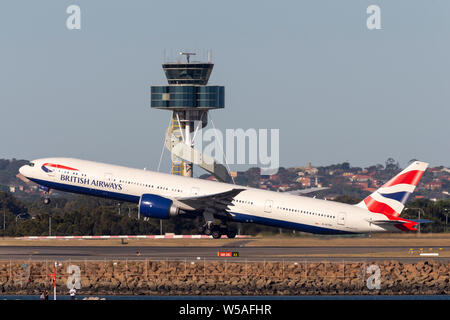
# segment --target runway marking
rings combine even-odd
[[[44,239],[44,240],[73,239],[91,239],[89,240],[96,239],[212,239],[212,236],[202,235],[111,235],[113,236],[107,235],[103,235],[99,236],[34,236],[16,237],[13,239],[20,240],[39,240]],[[237,235],[236,238],[246,238],[249,236],[243,235]],[[228,239],[225,235],[223,239]]]

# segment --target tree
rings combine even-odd
[[[385,163],[385,170],[391,172],[396,172],[401,169],[400,168],[399,163],[394,160],[394,159],[390,157],[390,158],[387,159]]]

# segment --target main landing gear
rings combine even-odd
[[[227,225],[223,225],[205,224],[205,225],[199,228],[199,232],[206,235],[211,236],[215,239],[219,239],[222,235],[226,235],[229,238],[235,238],[236,236],[236,231],[232,229],[229,229]]]

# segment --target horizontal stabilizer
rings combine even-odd
[[[435,221],[424,219],[409,219],[410,221],[421,224],[429,223],[433,223]]]
[[[409,221],[393,220],[366,220],[369,222],[378,225],[389,225],[402,224],[409,223]]]
[[[367,219],[366,221],[375,225],[377,225],[383,228],[388,228],[388,230],[390,226],[393,226],[403,231],[416,231],[418,230],[414,227],[420,223],[418,221],[412,220],[403,219],[401,218],[392,217],[388,220],[375,220]],[[423,221],[427,221],[429,220],[425,220]]]

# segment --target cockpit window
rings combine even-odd
[[[27,164],[31,167],[34,167],[34,163],[30,162]]]

